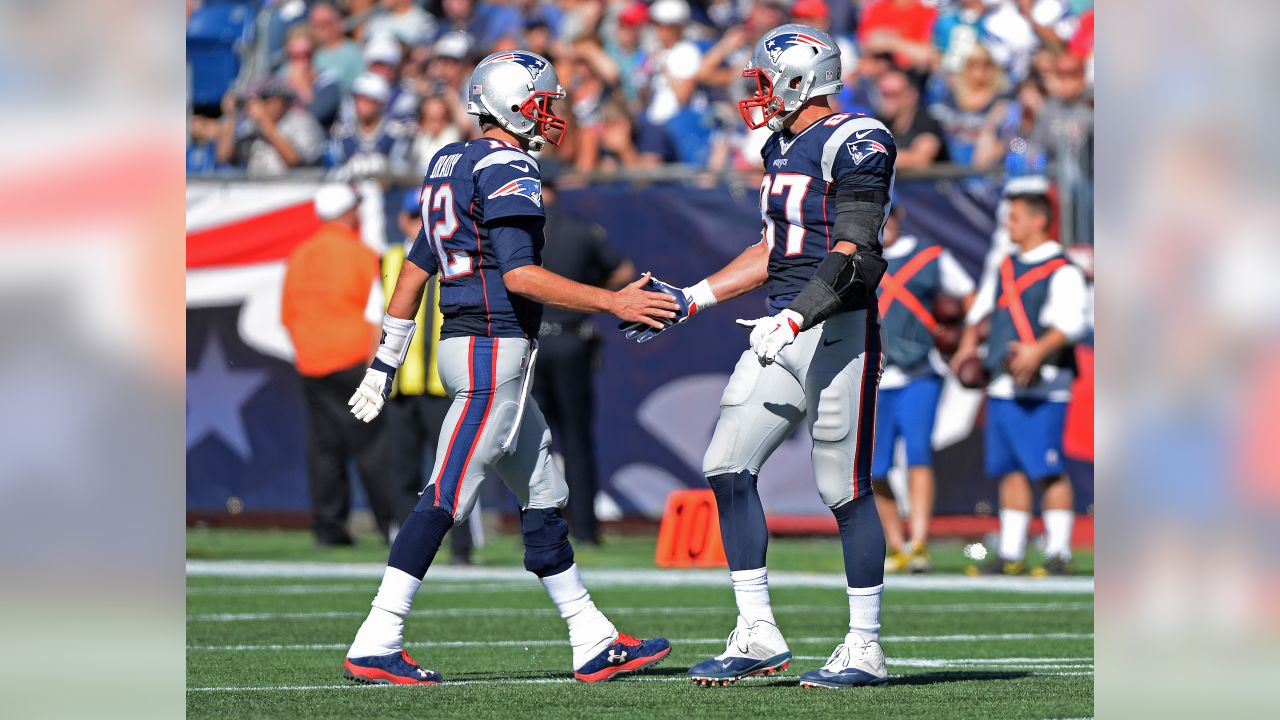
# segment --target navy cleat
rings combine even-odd
[[[575,670],[574,676],[579,681],[590,683],[606,681],[620,674],[640,671],[657,664],[667,657],[671,650],[670,644],[666,638],[638,639],[624,633],[619,633],[615,641],[590,660]]]
[[[881,685],[887,682],[888,678],[884,654],[878,641],[865,639],[852,634],[846,636],[845,642],[837,646],[825,665],[820,669],[807,672],[802,675],[800,685],[806,688],[843,688]]]
[[[694,683],[704,686],[727,685],[747,677],[772,674],[787,669],[791,659],[791,653],[777,626],[762,620],[747,626],[740,616],[737,626],[729,637],[726,649],[723,653],[689,668],[688,674]]]
[[[404,650],[399,653],[345,659],[343,674],[345,678],[366,684],[391,685],[434,685],[442,682],[442,676],[436,671],[421,668]]]

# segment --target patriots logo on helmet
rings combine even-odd
[[[514,195],[527,198],[538,207],[542,207],[541,194],[541,184],[539,179],[524,177],[510,181],[486,197],[490,199]]]
[[[859,164],[872,155],[876,153],[881,153],[888,154],[887,148],[884,145],[873,139],[868,138],[857,140],[850,142],[846,146],[855,164]]]
[[[803,33],[790,32],[777,34],[768,40],[765,48],[774,64],[783,52],[792,46],[801,45],[813,47],[819,49],[832,49],[829,45],[817,38]]]
[[[532,54],[524,52],[507,52],[495,56],[489,59],[485,64],[507,61],[515,62],[529,70],[535,81],[539,78],[547,66],[547,62]]]

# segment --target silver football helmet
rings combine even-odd
[[[811,26],[793,23],[780,26],[766,33],[757,44],[742,76],[755,80],[754,94],[738,103],[746,125],[753,129],[766,126],[775,132],[782,130],[787,120],[810,98],[838,93],[843,89],[840,52],[836,42],[828,33]]]
[[[490,54],[480,62],[471,75],[467,109],[468,114],[492,117],[502,127],[513,134],[528,140],[530,149],[539,151],[547,141],[558,147],[567,128],[566,121],[552,113],[551,100],[563,99],[566,95],[550,62],[537,54],[524,51],[507,51]]]

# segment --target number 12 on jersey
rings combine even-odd
[[[450,184],[446,183],[436,188],[430,185],[424,185],[421,192],[421,211],[424,228],[427,228],[440,266],[441,278],[449,279],[470,274],[473,270],[472,257],[464,251],[449,251],[444,248],[444,241],[452,237],[459,226],[453,200],[453,192]],[[431,220],[433,215],[439,218],[433,225]]]
[[[785,251],[786,257],[802,254],[805,233],[803,213],[803,201],[813,178],[807,175],[796,173],[778,173],[774,175],[765,175],[762,181],[760,206],[764,225],[764,238],[771,251],[775,242],[776,231],[775,224],[769,213],[769,196],[784,196],[783,204],[787,227]]]

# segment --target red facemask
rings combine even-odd
[[[765,127],[767,123],[783,109],[783,103],[780,98],[773,94],[773,83],[765,71],[759,68],[750,68],[743,71],[743,77],[755,79],[757,85],[754,94],[750,97],[740,101],[739,106],[741,114],[748,127],[754,130]],[[760,111],[758,119],[752,116],[756,110]]]
[[[555,115],[550,109],[551,101],[560,98],[561,94],[542,91],[533,93],[520,107],[521,114],[537,123],[538,134],[551,144],[558,147],[563,139],[567,128],[567,121]]]

